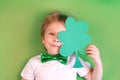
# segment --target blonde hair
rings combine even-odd
[[[46,29],[51,23],[56,22],[60,22],[65,23],[65,21],[67,18],[67,16],[63,14],[59,13],[61,12],[55,11],[49,14],[48,15],[44,20],[41,28],[41,36],[45,36],[44,35]]]

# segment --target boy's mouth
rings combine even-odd
[[[54,48],[60,48],[62,44],[63,43],[59,43],[57,44],[52,44],[51,46]]]
[[[51,45],[54,47],[58,47],[59,48],[61,46],[55,45]]]

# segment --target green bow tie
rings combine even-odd
[[[56,60],[62,63],[62,64],[66,64],[67,62],[67,57],[64,57],[59,54],[54,56],[51,55],[47,53],[41,53],[41,61],[42,63],[53,60]]]

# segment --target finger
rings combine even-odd
[[[86,48],[98,48],[94,45],[90,45]]]
[[[88,46],[86,49],[86,51],[92,51],[99,52],[99,49],[97,47],[93,46]]]
[[[93,59],[94,59],[98,58],[98,54],[97,56],[94,52],[88,52],[88,54],[87,52],[88,56],[92,58]]]
[[[91,51],[98,52],[100,51],[96,48],[95,48],[89,47],[91,48],[87,48],[86,51]]]
[[[89,57],[94,58],[96,56],[92,55],[88,55]]]
[[[86,52],[88,55],[93,54],[95,55],[95,52],[93,51],[86,51]]]
[[[93,51],[87,51],[85,52],[89,55],[87,56],[92,56],[92,58],[99,57],[99,55],[100,57],[99,52]]]

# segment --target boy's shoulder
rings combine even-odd
[[[37,60],[35,59],[40,59],[40,55],[36,55],[35,57],[34,55],[31,59],[35,60],[33,59]]]
[[[37,63],[40,63],[40,59],[41,59],[40,55],[36,55],[38,56],[34,56],[29,59],[30,64],[31,63],[35,63],[33,64]]]

